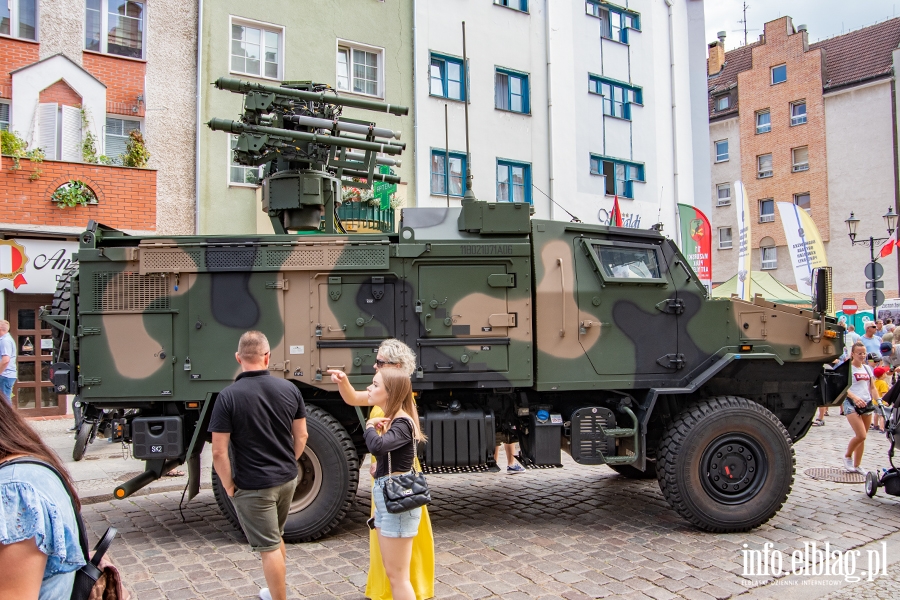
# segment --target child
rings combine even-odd
[[[889,369],[883,366],[878,366],[873,369],[873,373],[875,377],[874,385],[879,397],[875,401],[876,406],[875,417],[875,422],[871,428],[883,433],[885,429],[884,405],[881,399],[887,392],[889,388],[888,377]]]

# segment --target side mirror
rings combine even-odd
[[[814,311],[818,313],[834,314],[833,304],[832,281],[832,276],[831,267],[821,267],[813,269],[811,286],[812,292],[812,306]]]

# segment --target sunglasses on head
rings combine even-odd
[[[388,365],[394,365],[397,363],[382,360],[380,359],[376,359],[375,363],[378,368],[382,368],[383,367],[387,364]]]

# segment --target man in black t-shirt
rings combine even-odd
[[[212,434],[214,467],[224,489],[233,502],[239,520],[252,549],[261,553],[264,573],[268,587],[261,590],[259,596],[264,600],[284,600],[286,596],[285,571],[285,549],[282,537],[285,523],[296,486],[298,473],[297,461],[304,451],[308,436],[306,424],[306,408],[298,388],[287,380],[269,376],[270,347],[265,335],[258,331],[248,331],[241,336],[235,357],[243,370],[233,384],[224,389],[218,396],[212,412],[209,430]]]

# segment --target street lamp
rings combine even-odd
[[[865,276],[869,280],[866,287],[870,290],[867,294],[867,300],[873,311],[873,317],[876,316],[876,308],[884,302],[883,294],[879,290],[884,284],[880,280],[883,270],[874,251],[888,242],[896,229],[898,215],[894,212],[893,207],[889,207],[888,212],[883,215],[888,234],[886,238],[875,238],[871,236],[867,239],[856,241],[858,227],[860,220],[851,212],[850,217],[845,221],[852,246],[861,245],[869,247],[870,251],[870,262],[865,271]]]

